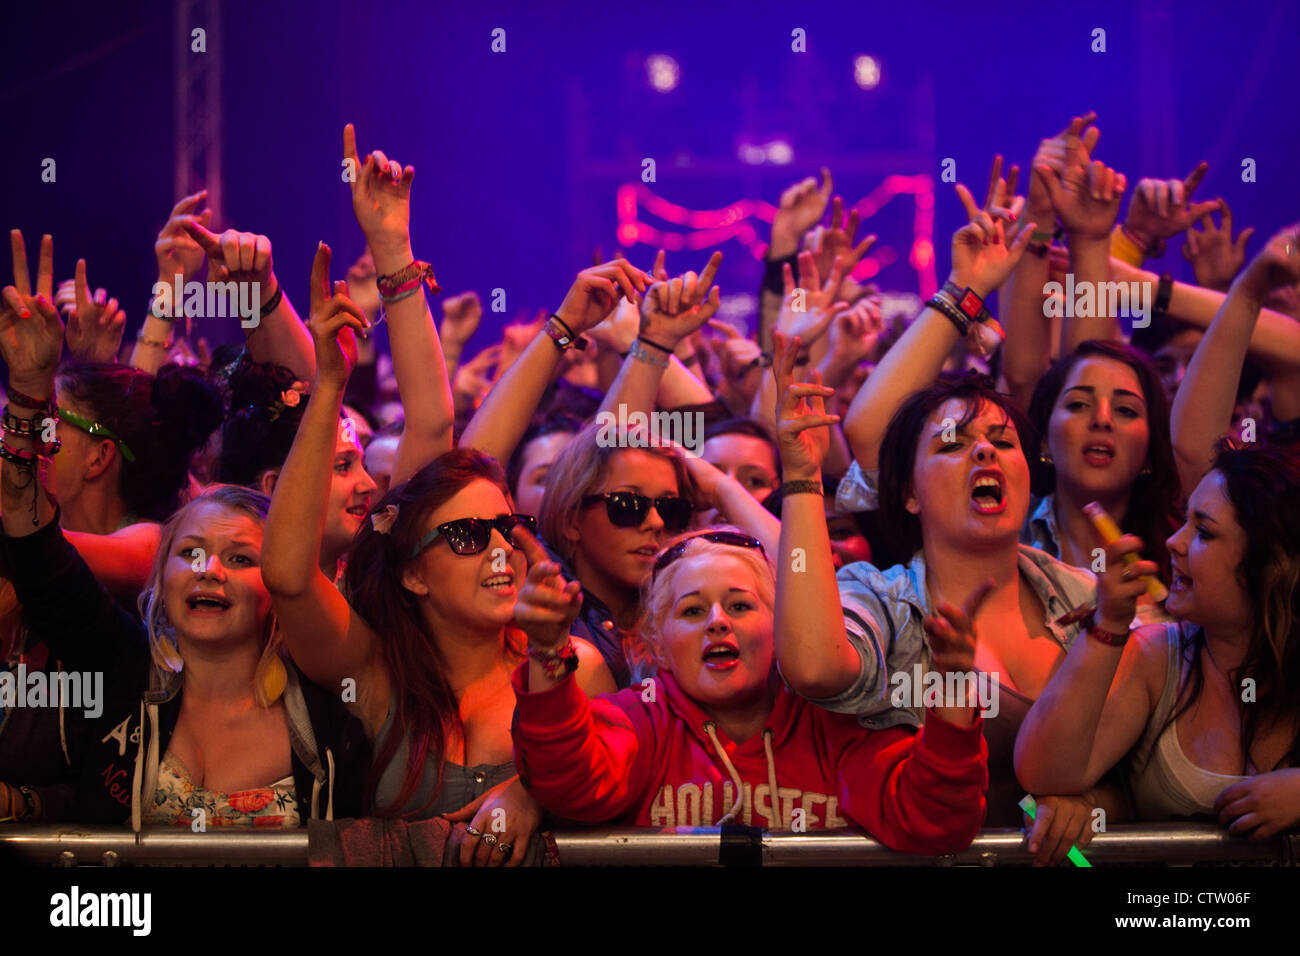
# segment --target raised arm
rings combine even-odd
[[[1048,248],[1053,236],[1056,217],[1046,177],[1029,175],[1027,199],[1023,215],[1038,225],[1030,239],[1029,253],[1020,259],[999,302],[1006,336],[1002,359],[1002,369],[1009,391],[1018,407],[1027,411],[1037,381],[1050,365],[1052,352],[1051,325],[1044,308],[1046,286],[1050,279]],[[1041,141],[1030,167],[1044,166],[1058,177],[1064,169],[1067,145],[1078,139],[1086,150],[1090,150],[1099,132],[1091,124],[1096,114],[1091,112],[1075,119],[1055,137]],[[1007,192],[1014,194],[1013,183]]]
[[[544,331],[539,333],[493,387],[462,434],[460,445],[477,449],[501,461],[507,461],[521,439],[549,384],[559,362],[561,347]],[[581,271],[555,314],[574,336],[579,336],[605,319],[624,295],[637,302],[650,283],[650,277],[623,260],[618,259]]]
[[[1015,745],[1015,770],[1020,783],[1033,794],[1082,794],[1095,785],[1139,740],[1155,705],[1144,671],[1154,665],[1163,679],[1166,656],[1164,627],[1159,625],[1128,635],[1139,595],[1145,593],[1145,582],[1138,576],[1159,573],[1155,562],[1144,560],[1126,566],[1123,555],[1141,553],[1143,542],[1135,536],[1125,535],[1105,548],[1105,571],[1098,575],[1098,606],[1093,625],[1112,637],[1103,642],[1088,632],[1081,634],[1022,724]],[[1109,641],[1119,636],[1128,643],[1116,646]]]
[[[843,429],[855,459],[864,470],[877,469],[880,444],[891,418],[909,395],[932,384],[961,334],[947,316],[928,304],[896,344],[889,349],[852,402]],[[1002,221],[979,209],[966,188],[958,183],[957,190],[972,220],[953,234],[951,282],[984,299],[1006,279],[1023,254],[1036,223],[1025,223],[1009,247],[1006,243]]]
[[[1071,269],[1077,287],[1093,289],[1095,306],[1091,315],[1067,317],[1062,324],[1060,355],[1066,355],[1085,339],[1116,340],[1120,338],[1120,328],[1116,317],[1109,314],[1109,304],[1100,293],[1109,277],[1110,236],[1127,183],[1126,176],[1090,158],[1100,132],[1093,126],[1081,136],[1076,134],[1076,121],[1067,132],[1065,152],[1059,172],[1046,163],[1035,166],[1034,175],[1047,190],[1057,217],[1067,232]]]
[[[186,232],[185,223],[192,222],[205,226],[210,223],[211,210],[204,208],[199,211],[207,196],[206,190],[201,190],[178,201],[155,241],[155,252],[158,268],[156,291],[160,287],[173,289],[178,281],[182,287],[197,275],[205,260],[203,248]],[[165,361],[172,345],[175,322],[171,317],[171,309],[151,308],[144,319],[129,360],[132,367],[154,374]]]
[[[117,297],[109,298],[105,289],[90,290],[87,280],[85,259],[78,259],[74,279],[61,283],[55,294],[55,302],[65,318],[65,344],[72,361],[112,363],[117,361],[127,317],[125,311],[121,309]]]
[[[824,400],[834,391],[822,385],[816,372],[811,383],[794,384],[794,367],[800,343],[798,339],[788,342],[779,332],[774,334],[775,358],[773,372],[781,402],[776,411],[778,444],[783,470],[783,483],[800,482],[805,491],[788,491],[783,495],[780,543],[772,556],[777,568],[774,642],[781,674],[796,692],[811,699],[833,697],[847,688],[859,674],[860,660],[845,631],[823,503],[821,465],[829,446],[828,426],[839,419],[824,412]]]
[[[344,677],[356,677],[369,663],[374,635],[318,567],[344,390],[355,358],[354,333],[369,328],[363,311],[348,299],[346,283],[338,282],[331,295],[329,279],[330,247],[320,243],[312,266],[310,327],[317,352],[315,384],[292,447],[277,482],[268,515],[262,554],[262,574],[292,657],[306,675],[321,686],[336,688]]]
[[[612,411],[624,404],[631,411],[652,412],[666,371],[678,345],[705,324],[716,312],[720,304],[719,289],[712,283],[722,259],[721,252],[714,252],[698,277],[693,271],[670,281],[658,281],[650,288],[641,305],[639,332],[613,384],[607,393],[601,407],[601,411]]]
[[[373,257],[382,296],[389,283],[395,286],[383,300],[389,328],[389,340],[395,374],[404,409],[404,426],[391,479],[394,486],[404,481],[429,462],[452,448],[454,413],[451,389],[439,336],[424,293],[426,282],[436,291],[430,266],[414,258],[410,236],[410,193],[415,171],[410,165],[403,168],[378,150],[359,161],[353,125],[344,127],[344,158],[355,175],[349,177],[354,212]]]
[[[1176,462],[1185,496],[1189,494],[1211,468],[1217,442],[1230,428],[1244,360],[1261,311],[1261,302],[1275,288],[1300,282],[1300,242],[1296,225],[1277,233],[1234,282],[1211,326],[1197,347],[1175,399],[1170,422]]]

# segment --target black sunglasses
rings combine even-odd
[[[685,538],[663,551],[656,560],[653,568],[652,579],[664,568],[683,556],[689,542],[702,538],[709,542],[751,549],[756,549],[766,557],[765,549],[758,539],[740,533],[727,531],[708,531]]]
[[[445,537],[452,551],[459,555],[474,555],[483,552],[489,544],[493,528],[497,529],[507,541],[511,540],[510,533],[516,527],[521,525],[535,534],[537,524],[535,516],[520,514],[508,514],[489,519],[474,517],[459,519],[439,525],[422,537],[411,552],[411,558],[415,558],[439,537]]]
[[[653,499],[631,492],[620,491],[586,496],[582,501],[583,508],[601,500],[605,503],[607,516],[614,526],[626,528],[639,527],[644,521],[652,504],[659,514],[666,528],[676,532],[685,530],[695,509],[687,499],[677,496],[664,496]]]

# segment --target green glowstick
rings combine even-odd
[[[1031,795],[1026,795],[1018,804],[1031,820],[1036,819],[1037,804],[1035,798]],[[1067,855],[1068,859],[1077,867],[1091,867],[1092,865],[1076,847],[1072,845]]]

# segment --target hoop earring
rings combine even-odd
[[[1054,467],[1054,462],[1049,452],[1045,451],[1040,454],[1040,460],[1041,464],[1047,467]]]
[[[1139,472],[1139,477],[1143,477],[1153,475],[1154,471],[1150,464],[1147,462]]]

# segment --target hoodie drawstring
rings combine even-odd
[[[743,801],[743,785],[739,775],[717,737],[715,732],[716,724],[712,721],[705,721],[704,729],[717,753],[721,759],[736,789],[736,798],[732,808],[714,825],[721,826],[735,821]],[[774,756],[772,748],[773,730],[765,728],[763,732],[764,748],[767,762],[768,780],[771,803],[774,815],[780,816],[780,801],[777,787]],[[780,826],[779,820],[773,826]]]
[[[704,728],[712,744],[722,761],[736,788],[736,799],[730,810],[716,823],[718,827],[734,821],[743,801],[743,786],[739,775],[716,736],[715,730],[716,724],[712,721],[705,721]]]

